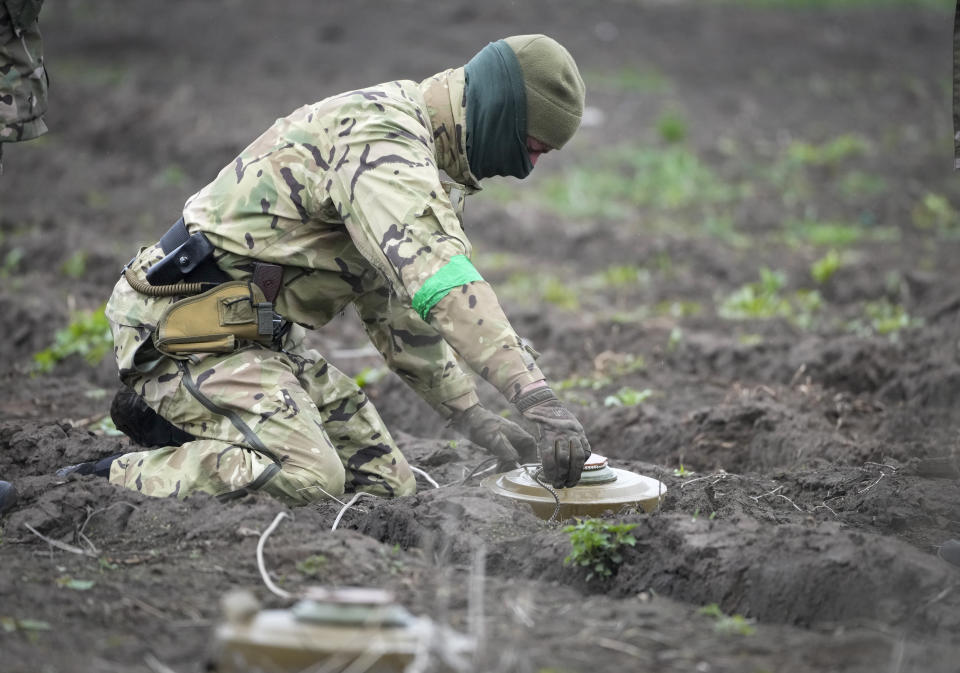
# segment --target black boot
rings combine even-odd
[[[10,509],[16,504],[18,496],[16,488],[12,483],[5,481],[0,481],[0,515]]]
[[[196,438],[178,428],[159,415],[133,390],[125,386],[116,393],[111,405],[111,417],[116,428],[132,439],[136,444],[145,447],[179,446]]]
[[[940,558],[956,566],[960,566],[960,540],[952,539],[943,543],[938,550],[938,554]]]
[[[109,478],[110,470],[113,462],[123,454],[119,453],[102,459],[84,462],[60,468],[56,473],[58,477],[65,478],[72,474],[85,475],[94,475],[105,478]]]

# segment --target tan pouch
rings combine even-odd
[[[273,305],[267,301],[261,289],[255,284],[244,281],[232,281],[221,284],[206,292],[180,300],[169,306],[160,317],[154,339],[157,350],[168,355],[180,355],[188,353],[225,353],[235,351],[242,340],[271,344],[273,337]]]

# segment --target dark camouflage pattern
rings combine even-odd
[[[6,4],[0,1],[0,143],[30,140],[48,132],[43,117],[47,109],[47,92],[48,82],[43,59],[41,34],[35,16],[26,25],[16,26]]]
[[[359,490],[386,497],[413,494],[416,488],[414,476],[372,403],[352,379],[325,361],[318,352],[302,347],[303,328],[296,328],[287,335],[280,353],[253,345],[225,355],[199,355],[180,361],[164,358],[146,374],[127,373],[123,380],[162,416],[197,439],[181,445],[129,453],[114,461],[109,480],[147,495],[184,497],[197,491],[225,497],[255,487],[294,507]],[[130,347],[136,330],[114,325],[117,342]]]

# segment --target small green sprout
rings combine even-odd
[[[699,608],[698,613],[704,616],[715,619],[715,629],[718,633],[725,634],[734,634],[744,636],[749,636],[755,634],[754,620],[745,618],[741,615],[736,614],[731,616],[725,615],[716,603],[711,603]]]
[[[328,562],[327,556],[321,554],[315,554],[297,562],[295,566],[298,572],[308,577],[315,577],[321,574],[326,567]]]
[[[922,318],[911,317],[902,305],[891,303],[887,298],[874,301],[866,302],[863,307],[865,316],[854,320],[847,324],[848,330],[857,334],[868,336],[874,334],[885,335],[895,340],[900,331],[920,327],[925,323]]]
[[[85,275],[87,268],[87,253],[82,250],[78,250],[71,255],[60,267],[62,273],[70,278],[78,279]]]
[[[376,383],[384,377],[387,373],[387,369],[384,367],[369,368],[369,367],[364,369],[353,377],[356,384],[361,388],[363,388]]]
[[[577,524],[564,527],[563,531],[569,534],[573,550],[564,560],[565,565],[575,565],[588,568],[587,581],[594,577],[607,578],[613,575],[623,561],[620,549],[622,545],[635,546],[637,540],[630,532],[639,524],[619,524],[593,519],[578,520]]]
[[[97,310],[76,312],[71,322],[67,327],[56,332],[54,336],[54,344],[34,355],[34,369],[42,374],[51,371],[56,364],[71,355],[78,354],[83,356],[89,364],[95,365],[112,350],[113,341],[109,323],[104,313],[104,305]]]
[[[811,277],[819,284],[823,284],[829,281],[831,278],[841,266],[841,258],[835,249],[831,249],[825,256],[817,260],[811,264],[810,271]]]
[[[646,400],[654,394],[651,389],[638,390],[628,387],[622,387],[618,392],[612,395],[608,396],[604,399],[604,406],[609,407],[635,406]]]
[[[661,138],[668,143],[677,143],[683,141],[687,135],[687,123],[678,112],[671,110],[667,110],[657,119],[657,129]]]
[[[822,299],[818,291],[798,290],[789,294],[782,293],[786,280],[786,275],[780,271],[760,268],[760,281],[749,283],[736,290],[721,301],[718,307],[718,313],[723,319],[734,320],[783,318],[804,329],[811,327],[815,315],[822,306]]]
[[[671,329],[667,344],[667,352],[673,352],[678,348],[683,341],[684,335],[683,331],[680,327],[676,326]]]
[[[79,591],[85,591],[91,589],[95,584],[95,580],[87,580],[77,579],[67,576],[63,576],[56,579],[56,584],[61,587]]]

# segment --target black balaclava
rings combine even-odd
[[[518,59],[506,42],[500,40],[489,44],[465,65],[467,107],[466,112],[466,145],[468,162],[472,173],[479,179],[492,176],[511,176],[524,179],[533,169],[526,146],[527,126],[526,111],[527,107],[523,75]]]

